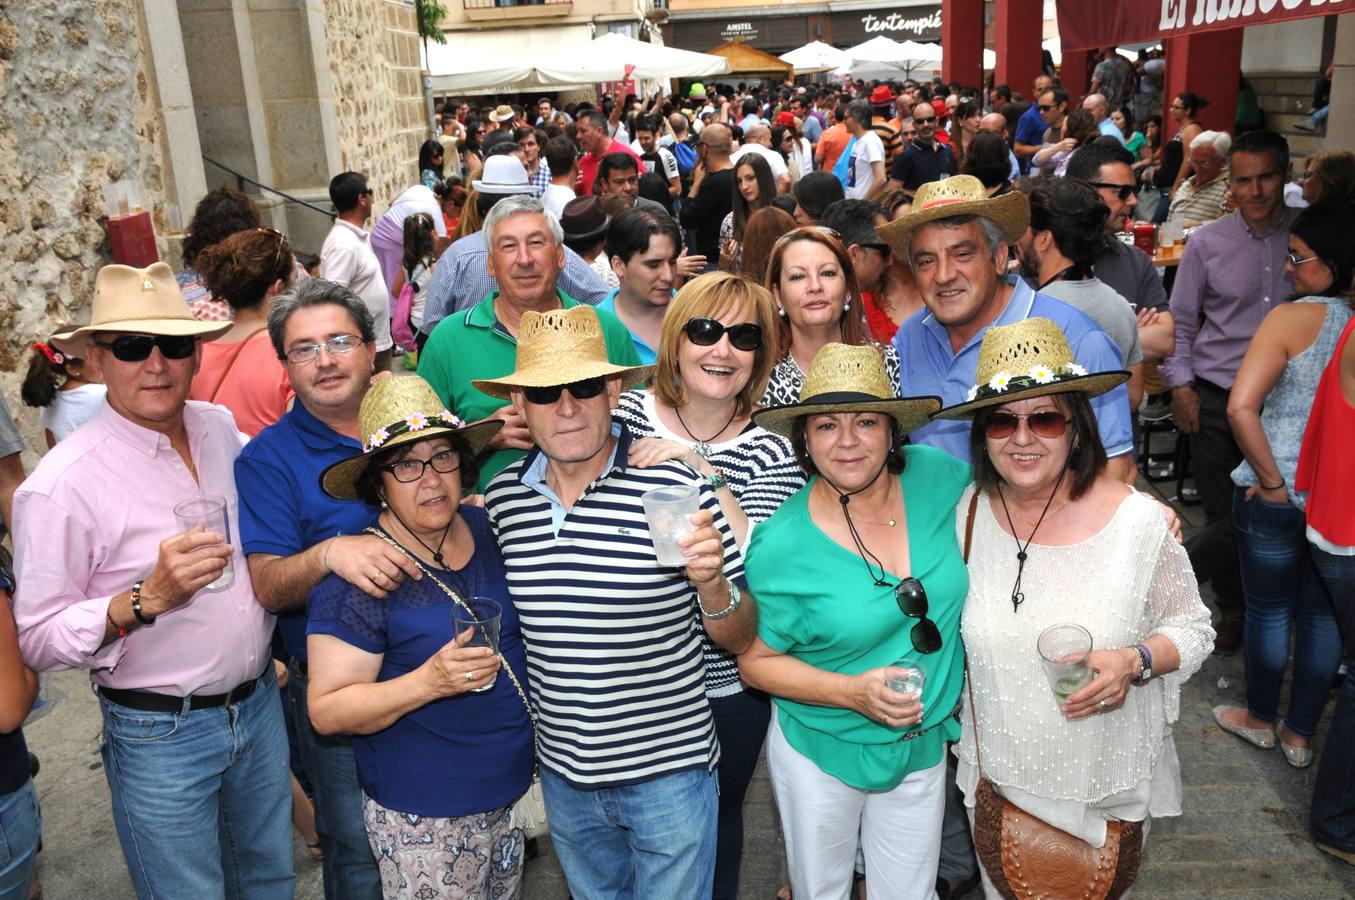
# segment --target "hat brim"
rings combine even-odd
[[[207,342],[223,335],[231,328],[233,323],[174,318],[170,319],[134,319],[109,321],[82,326],[73,330],[53,335],[53,339],[64,342],[88,341],[95,333],[116,332],[170,336],[198,336]]]
[[[565,232],[564,237],[566,241],[579,241],[592,239],[603,235],[608,230],[608,223],[604,222],[601,226],[593,230],[581,233],[573,233]]]
[[[755,424],[783,437],[791,437],[796,419],[804,416],[846,412],[878,412],[890,415],[906,434],[928,423],[942,407],[941,397],[924,396],[883,399],[874,398],[866,394],[831,393],[819,395],[808,401],[771,407],[755,412],[752,418]]]
[[[1064,378],[1052,383],[1008,390],[1000,393],[948,407],[940,411],[935,417],[946,420],[957,420],[972,419],[978,411],[1016,401],[1051,395],[1078,392],[1084,393],[1090,398],[1106,393],[1129,380],[1130,372],[1118,370]]]
[[[509,399],[514,389],[561,386],[602,376],[619,376],[627,386],[648,380],[655,370],[655,366],[624,367],[604,362],[585,362],[575,364],[565,370],[553,367],[543,367],[514,372],[498,380],[474,380],[471,385],[486,394],[501,399]]]
[[[487,419],[458,429],[435,426],[395,436],[377,448],[335,463],[323,470],[320,477],[320,485],[327,495],[336,499],[346,500],[357,499],[356,482],[377,453],[401,445],[434,438],[444,435],[454,435],[465,441],[473,456],[478,456],[504,424],[501,419]]]
[[[1017,190],[990,199],[957,201],[938,204],[915,210],[878,228],[879,237],[902,259],[909,259],[911,235],[919,228],[939,220],[962,216],[975,216],[989,219],[999,226],[1007,243],[1014,243],[1023,236],[1029,225],[1029,206],[1024,194]]]
[[[480,180],[472,180],[472,188],[482,194],[500,194],[509,195],[530,193],[532,187],[528,182],[516,183],[504,183],[488,182]]]

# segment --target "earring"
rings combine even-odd
[[[850,310],[851,306],[850,300],[847,300],[844,304],[843,309],[844,313]]]
[[[785,308],[778,308],[778,315],[782,318],[786,318],[787,314]]]

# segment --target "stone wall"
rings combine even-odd
[[[378,215],[401,191],[418,182],[417,156],[420,143],[430,136],[420,75],[420,48],[414,6],[397,0],[324,0],[327,43],[333,85],[342,162],[345,169],[365,172],[373,189]]]
[[[0,257],[6,268],[0,282],[0,388],[31,446],[42,446],[36,411],[23,407],[16,390],[27,366],[29,345],[66,321],[87,319],[95,272],[111,260],[104,226],[103,186],[127,177],[139,183],[142,205],[151,210],[161,234],[164,225],[162,136],[143,35],[141,4],[135,0],[8,0],[0,5]]]

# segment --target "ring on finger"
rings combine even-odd
[[[374,569],[370,577],[371,580],[375,581],[382,576],[383,573],[378,569]]]
[[[474,671],[466,671],[466,680],[469,682],[475,680],[475,675]]]
[[[1099,710],[1103,712],[1107,710],[1110,707],[1105,699],[1100,699],[1098,703]]]

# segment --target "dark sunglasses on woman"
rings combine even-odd
[[[607,379],[603,376],[583,380],[560,386],[540,387],[523,387],[523,394],[528,402],[538,405],[547,405],[556,403],[560,398],[563,391],[567,390],[577,400],[586,400],[598,396],[605,388]]]
[[[692,343],[701,346],[711,346],[717,343],[723,335],[728,334],[731,345],[735,348],[744,351],[755,351],[762,346],[763,329],[760,325],[753,323],[743,323],[727,327],[716,319],[704,317],[696,317],[689,320],[684,327],[685,334]]]
[[[1024,420],[1035,435],[1045,438],[1058,438],[1065,433],[1069,421],[1060,411],[1046,410],[1030,414],[1016,414],[1008,412],[997,412],[990,417],[985,426],[985,434],[989,439],[1003,439],[1011,436],[1017,430],[1019,421]]]
[[[139,362],[147,359],[154,348],[158,347],[165,358],[178,360],[188,358],[193,354],[198,337],[191,335],[168,336],[164,335],[123,335],[110,342],[94,341],[98,346],[111,350],[115,358],[123,362]]]
[[[900,582],[895,589],[895,599],[899,608],[906,616],[920,620],[910,629],[910,639],[915,650],[921,653],[930,653],[939,650],[942,645],[942,639],[936,624],[927,617],[929,606],[926,592],[920,581],[912,576]]]

